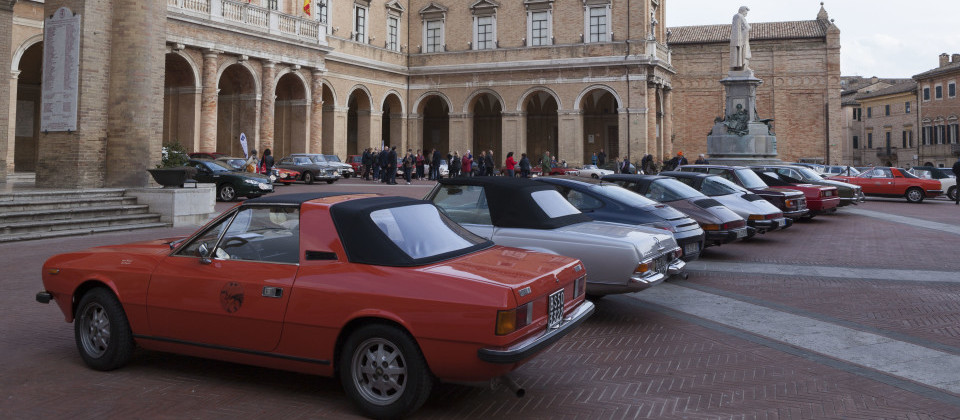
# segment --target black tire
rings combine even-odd
[[[908,202],[915,203],[921,203],[924,199],[925,194],[923,190],[917,187],[911,187],[906,190],[905,197]]]
[[[421,406],[427,399],[432,389],[434,380],[415,341],[405,332],[395,327],[382,324],[370,324],[361,327],[352,333],[345,341],[340,354],[340,377],[343,388],[364,415],[374,418],[396,418],[408,415]],[[385,367],[390,369],[390,381],[379,381]],[[388,364],[387,360],[373,360],[370,355],[381,355],[392,361]],[[398,386],[399,390],[394,386],[383,386],[392,383]]]
[[[327,180],[326,183],[329,184],[333,184],[336,180]]]
[[[308,171],[305,171],[303,175],[303,181],[307,184],[313,184],[315,178],[312,172]]]
[[[90,290],[81,298],[76,310],[74,323],[76,345],[83,360],[91,368],[102,371],[114,370],[123,366],[128,362],[132,354],[134,346],[133,336],[122,306],[112,292],[104,288],[99,287]]]
[[[344,179],[349,179],[351,176],[351,174],[349,173],[345,173],[343,176]]]
[[[228,183],[223,183],[218,187],[217,192],[217,199],[220,201],[230,202],[235,200],[237,196],[236,189],[232,184]]]
[[[948,198],[952,201],[956,201],[957,199],[958,189],[957,185],[949,188],[947,194]]]
[[[591,177],[595,179],[599,179],[599,176],[596,174],[591,174]]]

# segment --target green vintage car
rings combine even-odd
[[[836,187],[840,198],[840,202],[839,206],[855,205],[865,201],[865,197],[860,186],[838,181],[822,178],[818,172],[806,166],[794,165],[761,165],[752,167],[774,172],[785,178],[788,182],[797,183],[806,183],[810,184]]]
[[[236,170],[226,162],[201,159],[190,159],[186,166],[197,168],[197,173],[193,178],[199,183],[214,183],[217,187],[217,201],[233,201],[239,196],[244,196],[248,198],[255,198],[274,191],[274,187],[268,176]]]

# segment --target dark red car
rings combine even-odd
[[[780,187],[792,189],[802,192],[806,199],[809,212],[807,217],[812,218],[816,215],[835,211],[840,203],[840,199],[838,189],[832,186],[824,186],[805,183],[797,183],[787,179],[776,171],[757,168],[753,168],[754,172],[768,185],[774,187]]]
[[[362,155],[348,155],[346,163],[350,164],[354,171],[359,177],[362,173],[361,169],[362,165]]]

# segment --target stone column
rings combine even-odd
[[[527,153],[526,122],[526,112],[517,112],[509,113],[505,112],[500,115],[502,120],[501,129],[502,134],[501,137],[501,150],[515,152],[515,159],[519,162],[521,153]],[[533,165],[537,162],[528,153],[528,157],[531,161]]]
[[[217,150],[218,99],[218,84],[217,75],[219,51],[213,50],[205,50],[203,54],[202,75],[202,84],[200,118],[200,146],[199,151],[208,152],[213,152]]]
[[[472,114],[449,114],[449,144],[448,142],[449,151],[440,151],[444,154],[455,151],[459,151],[462,155],[468,149],[474,149],[475,147],[473,136],[473,119]]]
[[[2,124],[7,121],[6,138],[0,140],[0,153],[4,153],[0,158],[0,162],[3,166],[0,169],[0,183],[5,182],[5,177],[7,173],[13,173],[15,168],[16,134],[16,106],[18,95],[18,80],[20,71],[13,71],[9,83],[9,96],[7,100],[2,99],[3,92],[0,92],[0,101],[4,101],[3,105],[9,104],[8,113],[8,118],[4,121],[0,121],[0,130],[2,130]],[[2,112],[2,106],[0,106],[0,112]]]
[[[256,149],[260,154],[265,148],[274,148],[275,111],[276,89],[275,75],[276,73],[275,68],[276,62],[269,60],[263,60],[262,65],[262,88],[260,106],[260,126],[259,145],[251,145],[251,150]]]
[[[578,110],[562,110],[558,112],[558,150],[554,153],[561,160],[565,160],[569,166],[581,166],[583,163],[583,114]]]
[[[7,166],[12,160],[7,157],[14,148],[13,131],[14,120],[9,117],[15,113],[15,106],[11,108],[11,103],[16,101],[15,89],[17,81],[15,74],[9,82],[11,89],[0,89],[0,138],[0,183],[5,183],[8,170]],[[13,16],[13,10],[16,0],[0,0],[0,46],[5,46],[0,49],[0,75],[11,67],[11,55]]]
[[[112,29],[114,33],[110,50],[108,118],[108,133],[105,161],[96,164],[106,163],[106,174],[105,185],[116,187],[144,187],[151,181],[146,169],[153,168],[160,158],[163,111],[163,96],[165,64],[166,19],[162,18],[166,13],[166,4],[162,2],[145,2],[138,0],[114,0]],[[92,10],[83,18],[90,19]]]
[[[324,103],[322,110],[323,119],[325,123],[322,125],[321,148],[323,154],[330,154],[334,153],[335,145],[335,138],[336,114],[335,112],[336,108],[334,102]]]
[[[672,90],[668,88],[662,88],[663,101],[662,134],[664,138],[665,147],[674,154],[679,150],[674,143],[674,131],[672,105]],[[689,161],[690,160],[695,160],[697,156],[692,153],[695,152],[700,153],[706,149],[689,150],[684,151]]]
[[[411,113],[407,119],[408,143],[408,147],[415,149],[423,149],[423,117],[421,114]],[[427,151],[422,152],[427,154]]]
[[[383,113],[380,111],[360,111],[358,117],[358,146],[358,152],[366,147],[380,145],[384,138],[382,131],[382,117]],[[362,128],[364,125],[361,121],[365,119],[368,121],[367,129],[369,133],[366,137],[363,136]],[[397,141],[391,142],[391,146],[398,146],[398,151],[401,144]],[[365,138],[370,139],[365,143]],[[368,112],[368,116],[363,115]]]
[[[325,72],[321,69],[317,68],[311,71],[311,97],[309,115],[310,113],[310,119],[308,135],[308,152],[313,153],[323,153],[322,143],[323,131],[323,101],[322,97],[323,91],[322,76]]]
[[[389,115],[390,119],[389,128],[392,142],[398,145],[398,150],[401,146],[404,151],[410,147],[406,133],[406,118],[404,114],[400,113],[392,113]]]
[[[347,126],[349,107],[334,107],[332,112],[334,121],[333,126],[331,140],[333,147],[332,153],[341,156],[345,156],[347,153],[347,146],[346,142],[347,134]],[[358,132],[358,149],[361,139]]]

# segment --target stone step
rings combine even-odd
[[[138,202],[135,197],[110,197],[80,198],[69,200],[18,201],[0,201],[0,214],[15,212],[33,212],[47,210],[68,209],[75,208],[98,207],[122,205],[134,205]]]
[[[40,232],[31,232],[12,234],[0,234],[0,243],[29,240],[47,239],[61,237],[88,235],[92,234],[157,228],[167,228],[170,224],[155,222],[151,223],[125,224],[123,225],[83,228]]]
[[[5,226],[16,223],[33,221],[37,222],[46,221],[73,219],[113,218],[118,216],[129,215],[139,215],[146,214],[149,210],[149,206],[132,204],[134,205],[121,205],[94,207],[85,207],[47,210],[28,210],[16,212],[4,213],[0,213],[0,226]]]
[[[4,192],[0,192],[0,202],[20,202],[43,201],[67,201],[75,199],[110,197],[120,197],[124,195],[125,189],[105,189],[52,190],[39,189],[26,191]]]
[[[0,226],[0,235],[10,235],[29,236],[30,233],[41,233],[53,231],[78,230],[88,230],[97,228],[152,223],[159,223],[160,215],[154,214],[136,214],[132,215],[123,215],[104,218],[88,218],[40,221],[18,222]]]

